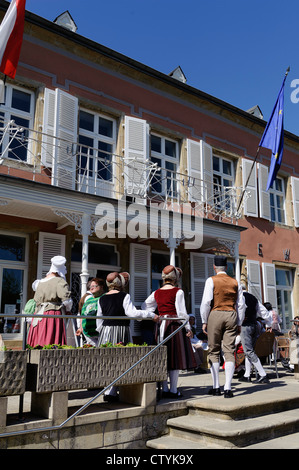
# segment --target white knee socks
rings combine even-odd
[[[220,364],[215,362],[213,362],[209,363],[211,364],[210,370],[211,372],[213,383],[213,388],[219,388],[219,372]]]
[[[225,362],[225,381],[224,390],[231,390],[231,384],[235,368],[235,363],[233,362]]]

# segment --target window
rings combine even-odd
[[[214,201],[217,208],[226,212],[231,209],[231,201],[230,190],[226,189],[234,187],[234,170],[232,161],[224,158],[213,155],[213,187]]]
[[[0,104],[0,150],[1,154],[7,148],[7,153],[5,152],[4,156],[10,159],[25,161],[28,161],[29,137],[29,129],[33,129],[34,107],[34,93],[27,90],[15,87],[10,85],[5,85],[5,95],[4,104]],[[6,133],[3,129],[11,120],[15,123],[10,123],[9,132]]]
[[[24,303],[23,298],[24,287],[26,284],[27,275],[26,252],[26,237],[5,233],[0,233],[0,312],[10,314],[20,314]],[[0,333],[7,334],[13,334],[20,333],[21,325],[20,319],[17,317],[0,317]]]
[[[101,278],[105,280],[107,275],[111,272],[120,271],[119,260],[119,254],[116,249],[116,246],[111,244],[96,243],[88,242],[88,271],[90,278],[95,277]],[[82,241],[75,241],[71,253],[71,288],[73,303],[72,311],[75,315],[78,311],[78,306],[81,295],[81,279],[80,274],[82,271]]]
[[[291,297],[292,293],[293,280],[292,271],[288,270],[280,269],[276,269],[276,283],[277,301],[277,305],[278,313],[282,320],[282,328],[285,332],[292,327],[290,321],[292,318],[292,301]]]
[[[113,182],[113,155],[115,150],[116,140],[116,125],[114,120],[99,115],[88,111],[80,110],[79,115],[79,148],[77,166],[78,164],[78,179],[79,189],[91,193],[95,193],[100,182]]]
[[[170,261],[169,257],[169,253],[161,252],[154,252],[153,250],[152,255],[152,291],[156,290],[161,287],[163,283],[162,278],[162,270],[163,270],[165,266],[169,265]],[[179,257],[177,254],[175,257],[175,266],[180,267],[179,261]]]
[[[156,164],[159,169],[155,174],[151,184],[152,190],[156,193],[173,198],[176,197],[177,191],[176,185],[178,158],[178,143],[172,140],[152,134],[150,139],[151,145],[151,162]]]
[[[275,180],[271,189],[269,189],[270,201],[271,221],[280,223],[285,224],[285,220],[284,201],[285,201],[284,180],[278,176]]]

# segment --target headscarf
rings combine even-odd
[[[125,283],[125,280],[123,276],[117,272],[111,272],[113,273],[109,273],[106,278],[106,283],[109,290],[113,289],[120,290],[122,289]]]
[[[182,275],[182,270],[179,268],[177,268],[172,265],[167,265],[162,271],[162,278],[164,282],[167,281],[169,281],[173,283],[177,283],[181,277]]]
[[[66,259],[66,258],[62,256],[54,256],[51,260],[51,267],[47,275],[51,273],[56,273],[60,275],[61,277],[65,279],[65,275],[67,272],[66,265],[65,267]]]

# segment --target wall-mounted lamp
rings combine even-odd
[[[263,256],[262,249],[262,244],[260,243],[259,242],[257,246],[258,250],[258,254],[259,256]]]

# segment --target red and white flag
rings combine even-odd
[[[0,71],[13,79],[15,76],[20,54],[23,37],[25,13],[25,6],[26,0],[11,0],[10,5],[4,17],[0,26]]]

